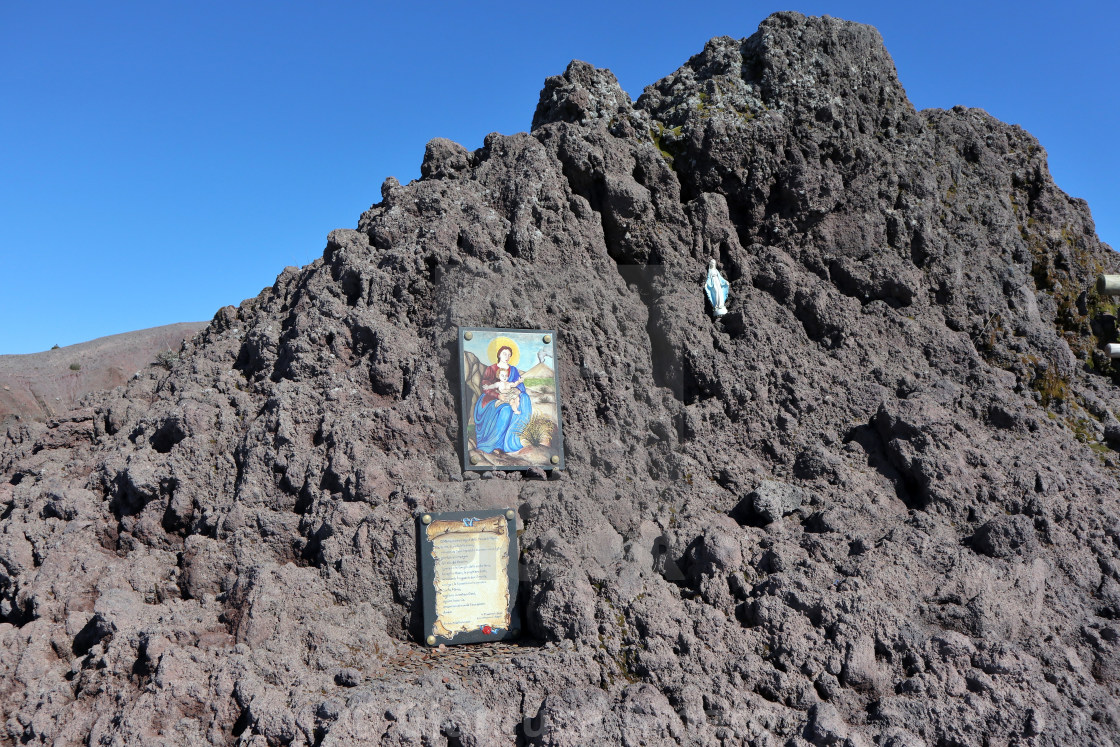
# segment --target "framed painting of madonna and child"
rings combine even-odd
[[[463,462],[466,470],[517,470],[533,468],[563,469],[564,457],[556,352],[556,330],[537,330],[460,327],[459,332],[459,352],[461,379]]]

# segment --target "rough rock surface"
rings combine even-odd
[[[632,104],[610,73],[579,62],[546,82],[530,133],[488,137],[479,151],[433,140],[416,183],[389,181],[355,230],[333,231],[320,261],[285,270],[261,296],[221,310],[169,371],[153,368],[70,419],[11,428],[0,455],[0,742],[69,744],[670,744],[833,745],[1113,744],[1120,740],[1120,493],[1115,450],[1120,390],[1100,346],[1115,334],[1115,308],[1089,290],[1097,272],[1118,269],[1117,257],[1097,239],[1087,205],[1056,189],[1036,139],[975,109],[914,111],[873,28],[782,12],[745,40],[719,38]],[[561,473],[463,474],[458,465],[456,324],[558,328],[568,468]],[[521,523],[524,638],[519,644],[427,651],[418,645],[414,512],[516,505]],[[729,315],[713,321],[699,288],[713,255],[731,282]]]

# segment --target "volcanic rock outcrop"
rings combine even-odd
[[[529,133],[489,136],[476,152],[437,138],[426,147],[420,180],[404,186],[389,178],[356,229],[331,232],[321,260],[285,271],[260,296],[221,310],[169,370],[153,368],[68,419],[9,429],[0,459],[0,740],[10,744],[481,745],[697,744],[836,745],[1112,744],[1120,739],[1120,525],[1118,376],[1099,348],[1115,334],[1115,308],[1091,289],[1097,272],[1118,270],[1117,257],[1097,239],[1087,205],[1055,188],[1037,140],[977,109],[914,111],[874,28],[781,12],[744,40],[719,38],[632,103],[609,72],[578,61],[546,82]],[[558,329],[567,470],[469,475],[460,470],[456,325]],[[508,505],[520,512],[522,642],[431,651],[419,645],[415,513]],[[728,315],[713,321],[700,288],[712,256],[732,283]]]

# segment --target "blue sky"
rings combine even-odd
[[[1120,25],[1120,4],[1099,2],[822,2],[616,3],[594,2],[479,4],[261,1],[119,2],[0,0],[0,354],[34,352],[134,329],[210,318],[218,308],[257,294],[287,265],[305,265],[320,256],[330,229],[355,226],[360,213],[378,200],[384,178],[418,179],[424,144],[438,135],[477,149],[488,132],[507,134],[528,129],[544,77],[562,72],[573,57],[613,70],[631,96],[681,65],[713,35],[746,37],[770,11],[788,9],[870,23],[879,29],[916,107],[976,106],[1032,132],[1049,152],[1051,171],[1061,189],[1089,201],[1102,240],[1120,248],[1120,157],[1115,146],[1120,60],[1114,36]]]

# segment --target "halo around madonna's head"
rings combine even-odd
[[[499,336],[492,339],[488,345],[487,350],[489,359],[492,365],[498,362],[498,353],[502,347],[509,347],[512,353],[508,362],[511,365],[517,365],[520,355],[518,345],[510,338],[503,336]]]

